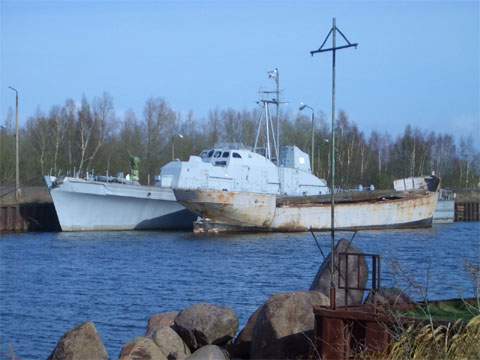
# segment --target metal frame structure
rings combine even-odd
[[[344,294],[345,306],[348,306],[348,294],[349,290],[359,290],[366,291],[371,290],[375,291],[380,289],[381,283],[381,276],[380,255],[377,254],[344,252],[338,254],[340,264],[341,257],[345,257],[345,264],[344,269],[346,273],[342,274],[342,268],[339,264],[338,269],[339,274],[338,279],[338,288],[345,290]],[[364,287],[360,286],[360,257],[370,257],[372,260],[372,268],[371,287]],[[357,265],[357,282],[355,286],[350,286],[348,279],[349,279],[348,272],[349,257],[355,257]],[[342,287],[341,283],[342,276],[343,274],[344,284]]]

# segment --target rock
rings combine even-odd
[[[250,357],[250,351],[253,333],[254,326],[256,322],[259,313],[262,307],[259,307],[250,317],[247,322],[245,326],[238,335],[233,342],[227,349],[228,349],[232,358],[249,359]]]
[[[224,345],[229,341],[234,338],[238,329],[238,320],[234,312],[230,309],[208,304],[196,304],[180,312],[175,319],[173,328],[182,338],[192,351],[194,351],[203,346],[208,344],[219,345]]]
[[[340,263],[338,253],[346,252],[351,253],[361,253],[361,250],[352,245],[348,246],[349,242],[344,239],[340,239],[334,249],[335,259],[335,264],[334,279],[336,286],[336,306],[354,305],[358,305],[362,303],[364,292],[363,290],[349,290],[347,300],[349,304],[345,304],[345,290],[338,288],[339,283],[338,281],[339,275],[338,268],[341,275],[340,281],[342,286],[345,286],[345,256],[340,257]],[[349,256],[348,261],[348,286],[361,287],[365,288],[368,280],[368,267],[364,256],[357,257],[355,256]],[[330,276],[331,257],[330,253],[321,265],[309,290],[315,290],[320,292],[329,296],[330,286]],[[359,275],[357,270],[360,269]]]
[[[312,350],[313,339],[314,319],[313,306],[329,306],[329,300],[327,296],[316,291],[309,292],[296,292],[274,295],[263,305],[258,314],[253,330],[250,354],[252,359],[292,359],[307,358]]]
[[[202,347],[196,351],[190,356],[186,359],[189,360],[227,360],[229,359],[222,350],[218,346],[214,345],[207,345],[203,347]]]
[[[138,337],[133,341],[124,346],[121,351],[120,355],[119,360],[168,360],[167,357],[155,343],[152,339],[145,337]]]
[[[106,350],[93,322],[86,322],[76,327],[64,334],[47,360],[82,360],[86,359],[93,360],[99,360],[108,359],[108,355]]]
[[[367,304],[379,304],[385,306],[390,306],[405,305],[412,304],[413,302],[408,295],[407,295],[401,290],[397,288],[382,288],[374,292],[370,291],[365,302]]]
[[[155,331],[163,327],[170,327],[173,325],[175,317],[178,315],[178,312],[164,312],[166,313],[162,313],[154,315],[148,320],[147,328],[146,331],[145,336],[148,337],[152,336]]]
[[[155,343],[166,356],[170,360],[183,360],[191,354],[190,350],[179,335],[170,327],[166,327],[164,326],[154,332],[152,338]]]

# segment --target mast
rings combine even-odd
[[[335,263],[334,253],[335,243],[335,194],[334,196],[335,188],[335,86],[336,64],[336,51],[342,49],[353,47],[357,48],[358,43],[350,43],[343,33],[336,26],[336,19],[332,18],[332,27],[326,37],[319,49],[309,52],[312,56],[317,53],[332,51],[332,95],[331,128],[331,179],[330,183],[331,201],[331,257],[330,266],[331,264],[330,273],[330,305],[333,310],[336,306],[335,301],[336,296],[335,291],[335,281],[334,277]],[[336,47],[336,35],[337,31],[348,44]],[[332,47],[324,49],[324,46],[331,34],[332,36]]]
[[[266,153],[266,157],[270,160],[272,160],[272,156],[275,156],[275,160],[278,167],[280,164],[280,120],[279,107],[282,102],[280,100],[279,72],[278,68],[268,72],[269,79],[273,79],[275,82],[275,90],[260,91],[261,96],[266,98],[261,98],[257,103],[263,105],[263,111],[260,116],[254,148],[255,152],[258,145],[260,130],[262,126],[262,120],[265,119],[266,139],[265,147]],[[276,105],[275,122],[272,119],[270,108],[270,104]],[[270,142],[271,140],[273,143],[273,152]],[[273,94],[275,94],[274,98],[269,97]]]
[[[280,100],[279,74],[279,73],[278,67],[273,70],[268,72],[269,78],[275,81],[275,91],[265,91],[262,93],[267,94],[271,93],[275,94],[275,98],[270,101],[275,104],[276,108],[275,121],[275,128],[272,127],[273,138],[275,139],[276,145],[276,149],[275,153],[277,161],[277,165],[279,165],[280,138],[280,116],[279,112]]]
[[[276,145],[277,151],[276,155],[277,159],[277,165],[279,165],[280,140],[280,126],[279,113],[280,99],[279,78],[279,73],[278,68],[275,68],[275,72],[276,76],[275,75],[276,91],[276,128],[277,132]]]
[[[273,152],[275,155],[279,153],[276,137],[274,125],[271,118],[269,106],[270,104],[274,104],[276,103],[275,99],[270,100],[264,99],[260,99],[257,103],[262,105],[263,110],[259,118],[255,141],[253,149],[255,153],[259,144],[261,130],[263,126],[265,130],[265,157],[270,160],[272,160],[272,149],[271,142],[273,142]],[[263,121],[265,121],[265,125],[263,125]]]

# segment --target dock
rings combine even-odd
[[[480,189],[466,189],[456,191],[457,195],[455,199],[455,222],[461,222],[480,221]]]
[[[1,186],[1,194],[5,194],[0,199],[0,233],[11,232],[57,231],[61,230],[55,209],[52,201],[47,189],[43,186],[23,187],[21,200],[18,204],[15,199],[15,193],[7,188]]]

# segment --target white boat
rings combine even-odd
[[[164,185],[173,187],[177,200],[202,218],[195,223],[194,231],[199,232],[240,231],[291,231],[328,230],[332,228],[331,219],[331,197],[326,181],[312,174],[309,156],[295,146],[278,147],[272,121],[269,117],[269,100],[263,100],[264,112],[259,121],[254,147],[250,150],[231,146],[220,147],[204,152],[199,156],[191,156],[188,162],[169,163],[162,170],[162,179],[168,182]],[[433,213],[436,207],[439,178],[427,177],[412,178],[395,182],[395,190],[385,192],[371,191],[354,192],[335,194],[335,221],[333,225],[337,229],[369,229],[419,227],[431,226]],[[265,148],[258,148],[262,128]],[[273,147],[269,145],[273,139]]]
[[[157,186],[142,186],[135,182],[123,179],[102,177],[83,179],[76,177],[68,177],[58,178],[51,176],[44,176],[54,204],[62,231],[126,230],[169,230],[192,229],[192,222],[198,217],[177,202],[171,188],[164,188]]]

